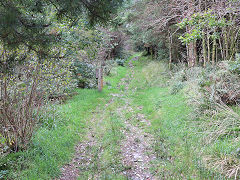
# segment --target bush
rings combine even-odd
[[[75,75],[76,80],[77,78],[77,83],[79,88],[93,88],[97,87],[96,74],[96,66],[95,66],[92,64],[85,62],[79,61],[75,61],[74,65],[75,67],[74,73]]]
[[[217,67],[212,69],[209,72],[207,68],[202,77],[201,84],[202,89],[205,93],[205,94],[209,99],[229,105],[235,105],[239,103],[240,101],[240,79],[238,75],[233,73],[229,70],[231,65],[229,65],[229,62],[223,62],[225,61],[218,63]]]
[[[189,114],[187,122],[191,123],[188,127],[197,129],[194,132],[194,137],[200,137],[199,142],[201,146],[199,150],[203,167],[209,170],[213,169],[229,178],[239,177],[239,158],[238,154],[239,140],[239,127],[240,123],[239,110],[236,112],[239,108],[239,101],[240,79],[238,75],[229,70],[229,62],[220,62],[214,66],[209,66],[206,68],[197,67],[189,68],[182,68],[173,72],[172,83],[172,90],[176,90],[174,92],[182,88],[182,83],[184,83],[184,93],[187,97],[188,103],[191,107],[193,111]],[[232,105],[236,105],[238,108],[234,109]]]
[[[171,94],[176,94],[181,90],[182,90],[184,86],[183,82],[178,82],[174,84],[171,88]]]
[[[240,74],[240,53],[236,54],[236,60],[230,63],[230,69],[229,67],[230,71],[231,71],[238,74],[239,76]]]
[[[11,72],[5,74],[1,74],[1,80],[0,87],[1,91],[0,98],[0,135],[2,136],[0,140],[1,147],[9,151],[18,151],[27,149],[31,141],[34,131],[36,130],[39,118],[39,112],[49,97],[56,96],[61,96],[69,91],[76,86],[71,74],[71,62],[64,60],[39,62],[35,58],[15,67]]]
[[[124,67],[125,65],[125,61],[127,60],[123,59],[117,59],[115,60],[117,64],[117,65],[122,66]]]
[[[108,76],[110,75],[113,67],[116,66],[116,61],[114,60],[107,60],[105,63],[104,70],[104,74]]]
[[[0,115],[0,133],[3,137],[5,146],[14,151],[18,151],[26,148],[30,142],[37,123],[37,118],[40,108],[42,104],[42,100],[43,94],[38,91],[39,86],[39,82],[40,64],[36,65],[36,69],[32,66],[25,66],[24,71],[24,76],[22,76],[22,81],[12,75],[5,75],[1,83],[1,101],[2,101],[0,109],[1,110]],[[33,72],[34,75],[30,74]]]
[[[169,50],[168,49],[162,41],[161,40],[158,44],[158,48],[157,52],[158,54],[157,55],[157,59],[160,60],[168,59],[169,57]]]
[[[184,84],[192,85],[198,83],[198,89],[204,93],[205,98],[211,101],[216,101],[220,103],[224,103],[228,105],[235,105],[240,103],[240,79],[238,75],[234,73],[230,70],[231,64],[223,61],[218,63],[215,67],[209,66],[206,68],[199,67],[187,68],[186,67],[176,68],[173,69],[173,76],[171,81],[173,93],[176,89],[181,88],[181,82],[187,82]]]
[[[73,89],[77,87],[77,85],[76,81],[73,77],[73,63],[71,60],[67,59],[58,59],[57,61],[53,61],[45,60],[41,65],[40,73],[41,75],[38,91],[40,91],[44,93],[47,97],[51,99],[53,97],[57,98],[65,95],[71,93]]]

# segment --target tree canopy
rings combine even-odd
[[[7,61],[14,60],[15,56],[13,55],[16,49],[25,47],[23,48],[35,51],[39,55],[43,56],[48,54],[47,51],[51,45],[59,40],[61,36],[61,33],[56,33],[52,28],[52,24],[61,20],[67,20],[72,25],[81,18],[86,19],[86,24],[90,25],[99,24],[104,24],[123,2],[123,0],[54,0],[0,0],[0,42],[4,49],[8,49],[8,53],[11,52],[11,55],[7,58],[2,58],[2,61]],[[24,59],[24,55],[23,57],[20,59]]]

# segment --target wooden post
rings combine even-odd
[[[172,59],[172,36],[170,30],[168,30],[169,42],[169,69],[171,69]]]
[[[194,42],[190,42],[188,46],[189,50],[188,62],[188,66],[191,67],[195,66],[195,62],[194,51],[195,46],[194,48]]]
[[[100,86],[99,91],[101,92],[103,88],[103,70],[102,66],[101,66],[99,74],[100,74]]]
[[[101,92],[102,92],[103,86],[103,70],[102,65],[100,68],[96,69],[96,78],[98,81],[98,91]]]

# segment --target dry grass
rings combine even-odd
[[[240,78],[228,70],[226,63],[220,63],[217,68],[210,68],[204,69],[200,67],[196,67],[189,69],[181,67],[178,71],[176,69],[172,77],[172,88],[176,84],[180,82],[184,84],[183,90],[188,97],[188,104],[195,109],[191,117],[192,127],[200,130],[197,135],[200,137],[201,142],[201,157],[205,167],[210,170],[214,169],[217,172],[224,175],[227,178],[240,179],[240,161],[235,149],[239,147],[240,121],[240,115],[233,110],[232,106],[228,104],[235,104],[239,102],[240,82]],[[230,141],[225,144],[230,150],[226,150],[222,143],[226,141]]]
[[[206,165],[207,163],[207,167],[210,169],[213,169],[219,171],[223,174],[228,178],[235,179],[239,179],[240,171],[240,160],[231,156],[227,155],[222,155],[221,157],[207,156],[204,157],[203,160]]]
[[[166,85],[166,76],[168,76],[168,68],[166,64],[165,63],[155,62],[157,61],[153,61],[149,63],[148,62],[147,66],[143,67],[142,72],[141,72],[143,75],[145,79],[148,86],[162,86]]]

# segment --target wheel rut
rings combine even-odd
[[[154,180],[157,178],[150,172],[151,162],[156,159],[155,153],[153,152],[152,145],[154,138],[148,133],[144,132],[143,128],[133,124],[132,122],[134,118],[143,124],[144,127],[149,126],[152,124],[145,118],[144,114],[137,113],[134,117],[128,119],[126,118],[121,118],[125,119],[125,123],[126,127],[124,131],[125,138],[121,144],[121,149],[123,160],[123,164],[128,168],[124,173],[128,179],[135,180]],[[125,85],[125,91],[121,92],[125,95],[125,107],[117,109],[120,115],[123,110],[134,114],[134,110],[130,105],[131,103],[129,99],[129,92],[134,93],[135,89],[130,90],[129,85],[131,80],[134,76],[134,66],[132,62],[138,60],[138,58],[129,61],[129,66],[131,69],[130,73],[127,78],[123,79],[125,81],[121,83]],[[142,107],[138,107],[138,110],[142,110]],[[124,114],[121,115],[124,116]]]
[[[129,97],[129,93],[134,93],[135,89],[130,89],[129,85],[131,81],[134,76],[134,70],[133,61],[138,60],[138,56],[129,61],[130,73],[125,77],[121,80],[118,86],[124,86],[124,90],[117,94],[109,94],[113,97],[105,104],[105,108],[98,107],[93,114],[92,118],[88,122],[88,127],[86,139],[82,142],[76,145],[75,149],[75,153],[73,158],[71,162],[62,167],[61,172],[61,176],[58,180],[71,180],[82,179],[83,175],[84,174],[84,179],[102,179],[100,175],[101,173],[101,169],[98,164],[104,147],[101,144],[100,139],[95,137],[95,135],[99,128],[103,128],[104,114],[107,112],[103,112],[105,109],[116,101],[116,99],[120,99],[124,100],[124,104],[119,105],[114,111],[124,123],[124,128],[121,129],[122,134],[123,132],[124,137],[119,144],[120,147],[119,154],[123,168],[119,173],[126,177],[127,179],[136,180],[155,180],[156,178],[152,174],[150,170],[151,162],[155,160],[156,157],[153,151],[152,146],[154,138],[150,134],[145,132],[143,127],[138,126],[133,124],[132,122],[134,118],[138,120],[144,127],[152,125],[145,117],[143,114],[137,113],[131,118],[126,118],[125,112],[129,112],[134,114],[135,109],[131,106],[131,100]],[[142,107],[138,107],[138,111],[142,109]],[[88,172],[88,175],[87,175],[83,173]]]

